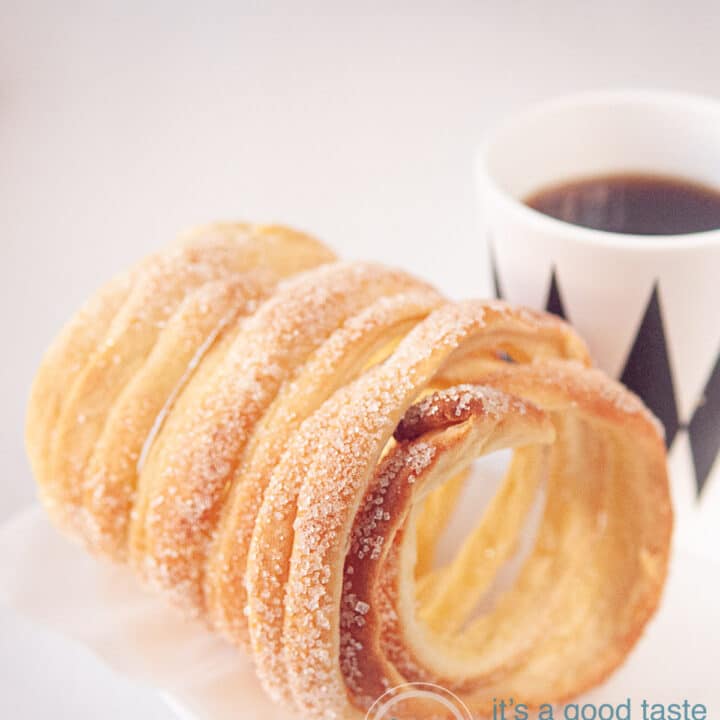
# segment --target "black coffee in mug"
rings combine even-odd
[[[720,228],[720,190],[679,177],[634,173],[618,173],[563,182],[544,188],[525,199],[525,204],[551,217],[580,226],[609,232],[642,235],[673,235],[701,232]]]

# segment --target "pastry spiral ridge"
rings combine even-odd
[[[622,662],[657,607],[667,571],[672,522],[662,430],[648,410],[626,389],[592,368],[585,344],[565,322],[553,316],[493,301],[449,302],[432,287],[404,272],[371,263],[337,262],[332,252],[311,237],[284,227],[226,223],[198,229],[105,286],[63,330],[46,354],[32,389],[27,421],[27,447],[42,499],[54,520],[95,554],[132,565],[140,577],[231,641],[251,650],[261,682],[274,699],[310,718],[360,718],[386,689],[411,681],[438,683],[458,694],[477,716],[492,712],[492,697],[511,696],[530,705],[563,700],[598,684]],[[438,555],[438,546],[463,495],[473,460],[498,450],[513,451],[501,487],[449,562]],[[419,699],[393,708],[398,717],[430,717],[430,708]],[[503,585],[500,576],[514,563],[514,577]]]

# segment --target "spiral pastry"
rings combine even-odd
[[[657,422],[634,395],[592,367],[583,341],[559,318],[496,302],[449,302],[427,284],[401,271],[369,263],[343,263],[314,238],[277,226],[222,224],[199,229],[105,286],[66,327],[47,352],[32,388],[27,424],[27,448],[43,501],[54,521],[96,554],[132,565],[142,579],[236,644],[251,650],[261,683],[276,701],[310,718],[360,718],[387,689],[411,681],[437,683],[459,695],[478,717],[491,711],[494,696],[534,705],[569,698],[600,682],[622,662],[657,607],[666,575],[672,526],[663,436]],[[477,458],[503,448],[514,452],[498,493],[448,562],[437,550]],[[420,718],[438,715],[418,699],[392,709],[397,717]]]

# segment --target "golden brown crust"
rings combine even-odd
[[[666,574],[672,524],[663,441],[656,421],[637,398],[590,366],[586,345],[559,318],[493,301],[451,303],[406,273],[367,263],[333,263],[332,253],[314,239],[283,227],[225,223],[200,228],[103,289],[70,324],[47,353],[35,382],[28,413],[27,445],[42,497],[55,519],[94,552],[133,564],[140,575],[237,644],[250,646],[261,681],[274,698],[312,718],[358,718],[387,687],[409,681],[436,682],[458,693],[475,715],[488,712],[488,697],[510,695],[527,704],[563,700],[599,682],[621,663],[657,606]],[[449,565],[434,567],[435,547],[458,501],[472,459],[505,447],[515,452],[501,488]],[[507,591],[493,592],[497,577],[517,551],[541,488],[547,497],[533,544]],[[398,717],[423,717],[427,709],[419,702]],[[478,615],[478,603],[490,595],[495,602]]]
[[[142,529],[142,542],[132,543],[133,564],[152,582],[173,594],[175,600],[196,614],[204,611],[203,581],[207,554],[235,470],[245,459],[246,446],[283,383],[291,378],[312,353],[345,321],[383,295],[421,287],[421,283],[404,273],[371,264],[337,264],[326,265],[283,283],[245,324],[202,394],[184,414],[174,413],[163,430],[169,440],[160,452],[151,454],[142,473],[149,478],[144,488],[148,502],[145,513],[138,513],[132,527]]]
[[[187,296],[208,284],[254,269],[281,277],[328,261],[333,256],[314,239],[291,232],[285,237],[279,231],[240,225],[225,225],[222,234],[198,231],[181,246],[170,248],[148,258],[136,268],[127,280],[122,278],[101,291],[99,302],[91,302],[71,323],[42,363],[28,412],[28,448],[45,500],[59,523],[76,527],[79,534],[88,517],[83,504],[90,460],[109,414],[127,386],[142,369],[158,341]],[[255,277],[247,281],[256,284],[262,279]],[[54,378],[57,385],[45,378]],[[46,397],[50,402],[45,410]]]
[[[127,384],[108,414],[87,466],[83,504],[84,531],[95,551],[117,558],[125,558],[129,515],[134,502],[138,472],[144,463],[143,448],[151,446],[153,429],[158,420],[172,411],[174,401],[194,369],[211,346],[227,327],[255,310],[259,302],[273,290],[274,282],[269,274],[256,272],[252,275],[231,275],[226,279],[208,283],[189,293],[167,323],[144,364]]]
[[[421,289],[382,297],[343,324],[316,351],[291,382],[284,386],[256,430],[246,454],[247,460],[238,466],[209,557],[206,584],[206,593],[214,626],[234,640],[246,644],[249,640],[245,610],[247,599],[244,583],[248,551],[260,506],[272,472],[280,460],[288,442],[301,423],[338,389],[358,375],[370,364],[376,363],[392,352],[392,345],[397,337],[401,337],[442,302],[441,296],[429,289]]]
[[[484,412],[486,398],[481,394],[474,392],[474,386],[453,386],[451,392],[437,392],[411,406],[400,421],[393,434],[394,439],[400,443],[413,440],[429,432],[443,430],[466,421],[475,416],[481,416]]]
[[[496,346],[527,331],[534,344],[548,350],[567,346],[558,337],[570,331],[550,316],[535,316],[503,304],[472,301],[445,305],[415,327],[388,360],[341,389],[301,426],[271,478],[253,534],[248,565],[249,617],[256,665],[262,681],[271,694],[286,698],[289,687],[302,711],[315,716],[343,704],[344,686],[337,656],[339,627],[333,624],[333,608],[339,608],[343,553],[350,536],[352,518],[383,449],[406,410],[436,376],[446,373],[453,356],[465,365],[468,358],[460,352],[470,344],[479,367],[487,367]],[[313,688],[319,684],[326,688],[321,697]]]
[[[378,468],[364,501],[365,510],[356,516],[351,551],[346,557],[341,648],[363,648],[363,652],[343,652],[345,678],[359,705],[368,705],[386,685],[410,681],[435,682],[458,693],[475,714],[491,713],[491,697],[513,695],[517,701],[537,706],[552,692],[561,701],[598,683],[615,669],[632,647],[658,603],[666,575],[672,520],[662,439],[655,421],[636,398],[597,371],[588,371],[572,363],[550,363],[545,366],[508,367],[478,378],[498,392],[519,392],[552,417],[558,437],[550,447],[550,472],[545,509],[534,552],[526,559],[515,586],[501,597],[495,609],[481,620],[453,628],[446,623],[462,611],[458,600],[475,579],[471,565],[491,547],[485,562],[492,565],[503,550],[511,515],[523,498],[509,494],[487,512],[473,538],[451,567],[436,571],[431,579],[434,595],[423,597],[420,614],[432,632],[419,636],[415,620],[407,616],[407,572],[403,568],[403,543],[411,544],[413,493],[422,492],[425,476],[432,472],[432,462],[408,485],[408,460],[419,445],[433,448],[433,459],[459,441],[458,424],[399,443]],[[430,397],[414,407],[409,416],[441,410],[446,415],[453,414],[446,398]],[[374,556],[367,554],[368,537],[384,536],[383,551]],[[458,656],[461,666],[452,667],[448,653]],[[487,531],[484,544],[479,542],[484,525]],[[503,525],[491,526],[501,516]],[[567,522],[568,512],[578,515]],[[505,484],[512,483],[512,469]]]
[[[63,329],[46,352],[33,382],[26,420],[26,442],[28,454],[34,474],[38,481],[48,510],[54,514],[55,499],[50,492],[45,492],[45,484],[48,480],[49,470],[49,455],[58,418],[61,412],[68,389],[72,387],[84,367],[87,357],[102,341],[110,324],[130,292],[134,278],[131,272],[119,276],[98,291]]]

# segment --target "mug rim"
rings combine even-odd
[[[523,219],[557,235],[572,236],[573,240],[589,244],[650,250],[654,252],[669,250],[701,248],[720,244],[720,228],[691,233],[660,235],[648,235],[614,232],[589,228],[552,217],[530,207],[504,189],[489,170],[489,155],[495,145],[509,132],[531,119],[548,113],[570,108],[612,104],[637,104],[691,107],[698,111],[717,116],[720,123],[720,99],[708,96],[673,91],[638,89],[616,89],[583,91],[550,99],[521,110],[500,123],[487,134],[477,153],[477,176],[483,192],[491,192],[496,200]]]

